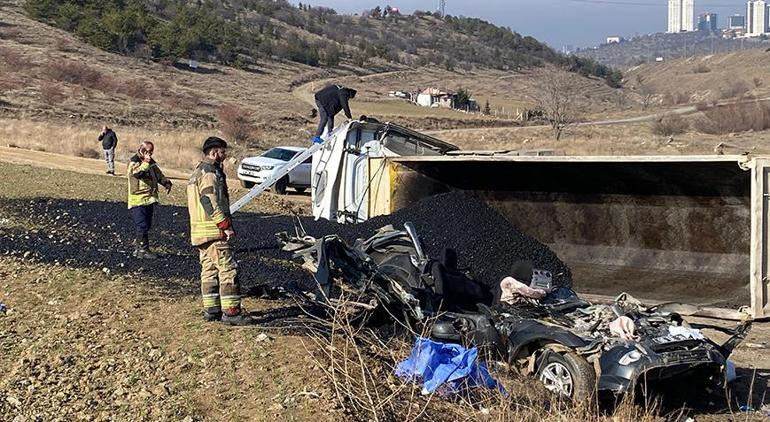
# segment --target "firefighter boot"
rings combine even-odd
[[[222,315],[221,320],[225,325],[238,326],[243,326],[252,325],[257,322],[249,315],[246,312],[241,306],[237,308],[232,308],[224,310]]]

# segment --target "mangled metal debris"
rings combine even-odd
[[[344,294],[364,312],[387,310],[387,314],[410,326],[418,326],[437,340],[475,346],[491,352],[494,358],[506,362],[524,374],[537,377],[550,391],[577,400],[587,399],[597,392],[626,393],[640,384],[687,377],[692,388],[723,385],[728,356],[747,335],[752,322],[743,322],[734,329],[686,322],[682,316],[687,314],[688,306],[677,304],[648,307],[628,294],[620,294],[612,304],[593,304],[579,298],[574,291],[566,287],[551,287],[548,273],[531,268],[526,280],[519,275],[517,282],[531,282],[527,290],[517,286],[505,296],[504,287],[492,293],[453,265],[452,253],[445,253],[440,261],[425,255],[414,227],[407,223],[404,231],[385,226],[369,239],[356,241],[352,247],[335,235],[316,239],[299,232],[295,236],[279,235],[285,250],[293,252],[315,276],[319,289],[314,295],[316,300],[331,303]],[[731,336],[720,345],[703,334],[703,329],[719,330]],[[522,300],[500,300],[518,294]]]

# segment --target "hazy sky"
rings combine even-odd
[[[611,35],[630,36],[655,32],[665,32],[667,25],[667,0],[446,0],[446,10],[448,14],[478,17],[502,26],[510,26],[514,31],[535,37],[558,49],[565,45],[580,47],[597,45]],[[363,10],[388,4],[401,9],[403,13],[410,13],[416,10],[436,10],[438,0],[307,0],[302,3],[331,7],[342,13],[359,13]],[[719,27],[725,26],[727,16],[734,14],[745,14],[746,0],[695,0],[696,25],[698,13],[713,12],[718,14]]]

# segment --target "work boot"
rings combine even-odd
[[[232,310],[229,309],[224,311],[222,315],[221,320],[225,325],[238,326],[243,326],[252,325],[257,322],[249,315],[246,312],[243,308],[236,308]]]
[[[136,238],[135,244],[135,249],[133,253],[133,256],[139,259],[156,259],[157,255],[151,252],[149,249],[148,239],[146,235],[141,235]]]
[[[204,321],[209,322],[220,321],[222,318],[222,313],[220,312],[211,312],[204,310],[202,314]]]

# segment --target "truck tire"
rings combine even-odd
[[[240,180],[240,183],[243,188],[250,189],[254,187],[255,184],[256,183],[243,180]]]
[[[270,188],[272,192],[277,194],[284,195],[287,193],[288,181],[288,177],[284,177],[280,179]]]
[[[547,356],[543,360],[537,371],[537,378],[543,383],[545,387],[553,393],[578,402],[591,400],[596,390],[596,374],[592,366],[584,359],[572,352],[559,353],[553,352],[547,352]]]

